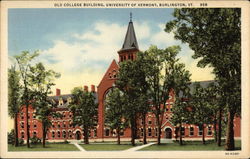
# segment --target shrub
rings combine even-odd
[[[66,144],[68,144],[70,142],[66,140],[65,139],[63,143]]]
[[[19,145],[23,145],[24,144],[24,140],[22,138],[18,139],[18,141]]]
[[[35,136],[31,138],[30,139],[31,144],[36,144],[41,143],[41,139]]]
[[[14,145],[15,141],[15,138],[14,129],[12,129],[11,132],[8,132],[8,144],[10,144]]]

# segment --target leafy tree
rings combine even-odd
[[[136,67],[135,63],[133,61],[129,60],[121,63],[120,64],[119,72],[118,74],[118,78],[116,81],[116,85],[124,94],[125,99],[124,108],[126,110],[130,110],[125,112],[126,119],[127,119],[130,125],[131,131],[131,143],[134,147],[135,145],[135,139],[137,136],[137,121],[139,109],[138,108],[139,102],[138,100],[139,98],[137,78],[136,79],[137,73],[135,67]]]
[[[202,88],[200,84],[201,83],[195,83],[195,90],[192,97],[192,113],[194,125],[195,124],[202,128],[202,143],[205,144],[205,125],[212,123],[212,121],[211,119],[213,116],[212,110],[207,101],[208,100],[209,100],[206,95],[205,88]]]
[[[120,132],[126,128],[126,124],[125,117],[124,115],[126,110],[124,108],[124,100],[125,100],[124,96],[118,88],[113,88],[109,94],[108,94],[105,105],[106,106],[106,110],[105,115],[106,123],[108,123],[108,125],[112,130],[116,130],[117,138],[117,144],[120,144]]]
[[[32,86],[30,82],[30,73],[31,63],[33,59],[39,55],[40,54],[36,51],[33,53],[29,53],[28,51],[24,51],[19,55],[15,56],[15,58],[17,62],[20,74],[22,87],[23,89],[21,99],[21,104],[23,104],[26,108],[26,127],[27,141],[27,145],[28,149],[30,146],[29,139],[30,139],[29,128],[28,110],[29,106],[29,105],[33,104],[31,103],[33,99],[33,94],[31,90]]]
[[[175,126],[176,124],[178,131],[179,129],[180,145],[184,144],[182,142],[182,126],[185,122],[186,124],[190,118],[190,106],[188,101],[187,100],[190,96],[190,87],[189,89],[190,82],[190,78],[191,74],[185,69],[185,65],[183,63],[179,63],[177,58],[177,60],[172,60],[171,64],[171,68],[169,70],[170,74],[169,74],[167,79],[165,80],[168,82],[169,88],[172,88],[175,94],[175,100],[174,105],[172,109],[173,115],[171,120]]]
[[[16,148],[18,145],[18,129],[17,118],[20,107],[20,99],[21,95],[20,93],[21,89],[20,82],[20,78],[19,74],[14,66],[13,66],[9,69],[8,70],[8,110],[9,116],[13,119],[14,117],[14,132],[13,130],[14,136],[14,144]]]
[[[207,85],[209,86],[205,88],[206,100],[212,112],[213,120],[214,136],[218,146],[221,146],[222,127],[222,112],[224,109],[223,104],[223,100],[221,97],[221,91],[218,85],[214,82]]]
[[[71,111],[73,114],[73,123],[74,125],[78,125],[83,127],[84,137],[84,142],[85,144],[89,144],[89,130],[95,126],[97,122],[97,112],[98,106],[95,100],[94,92],[90,92],[84,91],[85,90],[81,87],[77,87],[72,90],[72,101],[69,106]]]
[[[189,72],[184,69],[184,64],[178,63],[177,55],[180,50],[180,46],[175,46],[169,47],[165,49],[159,49],[155,46],[151,46],[145,53],[145,56],[147,56],[149,65],[151,66],[147,73],[147,79],[149,83],[150,89],[150,95],[152,98],[153,110],[152,110],[156,117],[158,134],[157,139],[157,143],[160,144],[161,128],[162,123],[166,106],[166,102],[169,98],[170,92],[174,90],[176,95],[182,90],[186,92],[187,87],[186,89],[185,85],[190,76]]]
[[[174,30],[175,38],[189,44],[189,46],[194,52],[193,58],[199,59],[198,66],[201,67],[210,66],[214,68],[213,73],[214,73],[223,93],[221,95],[224,101],[224,105],[227,109],[227,119],[226,148],[228,150],[235,150],[234,137],[233,120],[236,114],[239,114],[241,107],[241,8],[208,8],[196,9],[184,8],[182,9],[175,9],[173,15],[175,18],[166,24],[165,32],[169,32]]]
[[[147,143],[146,138],[146,124],[145,119],[149,109],[149,101],[148,103],[149,96],[148,91],[149,93],[149,84],[147,80],[147,76],[148,70],[150,70],[151,65],[149,64],[145,55],[144,52],[138,52],[137,54],[137,58],[133,61],[130,60],[120,63],[120,66],[118,76],[118,80],[116,81],[116,85],[124,94],[125,99],[126,97],[125,103],[124,105],[126,110],[130,110],[125,113],[127,119],[130,124],[132,133],[131,134],[131,141],[132,145],[136,145],[134,141],[138,134],[137,133],[137,120],[139,117],[144,121],[143,124],[143,143],[145,144]]]
[[[33,86],[32,89],[33,94],[34,93],[33,98],[34,96],[33,106],[37,111],[36,110],[36,115],[37,115],[42,124],[42,130],[43,138],[42,143],[44,148],[45,146],[45,141],[47,132],[49,128],[50,128],[52,124],[50,118],[51,116],[55,116],[59,117],[60,115],[54,111],[52,110],[57,106],[49,99],[48,95],[52,93],[51,90],[51,86],[55,85],[52,81],[56,78],[60,77],[60,74],[57,73],[52,70],[46,70],[46,69],[42,63],[38,63],[34,66],[29,68],[31,73],[30,76],[30,81]]]

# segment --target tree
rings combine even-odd
[[[16,148],[18,145],[18,129],[17,118],[20,107],[20,98],[21,94],[20,93],[21,89],[20,82],[20,78],[19,74],[14,66],[13,66],[9,69],[8,70],[8,112],[9,116],[13,119],[14,117],[14,143]]]
[[[74,125],[78,125],[83,127],[84,137],[84,142],[85,144],[89,144],[89,130],[95,126],[97,122],[97,113],[98,105],[95,101],[96,97],[95,98],[94,92],[90,92],[84,91],[85,90],[81,87],[77,87],[72,90],[72,101],[69,106],[71,111],[73,114],[73,123]]]
[[[222,127],[222,112],[224,109],[223,101],[224,102],[222,98],[221,97],[221,91],[218,85],[215,80],[215,82],[211,83],[205,88],[206,100],[210,109],[211,109],[213,118],[213,123],[214,133],[215,141],[216,141],[218,146],[221,146]]]
[[[145,144],[147,143],[146,138],[146,124],[145,119],[149,109],[149,101],[148,103],[149,96],[148,91],[149,93],[149,84],[147,80],[147,74],[150,67],[151,67],[147,60],[146,56],[145,56],[144,52],[138,52],[137,57],[134,61],[128,60],[120,63],[120,66],[118,75],[118,79],[116,82],[116,86],[123,92],[126,99],[124,104],[125,110],[129,110],[131,111],[126,111],[125,115],[130,125],[132,133],[131,134],[131,141],[132,145],[135,145],[135,138],[137,138],[137,120],[140,116],[143,121],[143,143]]]
[[[211,124],[212,123],[213,111],[211,108],[210,106],[209,108],[208,100],[212,100],[207,98],[209,97],[207,96],[206,95],[205,88],[202,88],[200,84],[201,83],[195,83],[195,88],[194,92],[192,96],[192,112],[193,120],[194,124],[200,126],[198,127],[202,129],[202,143],[205,144],[205,125]]]
[[[156,117],[158,134],[157,132],[157,144],[160,145],[161,131],[161,127],[163,119],[166,106],[166,102],[169,98],[170,92],[174,90],[176,96],[181,91],[186,92],[186,86],[189,80],[190,76],[189,72],[184,69],[185,65],[177,62],[180,60],[176,58],[177,55],[180,50],[180,46],[172,46],[165,49],[159,49],[155,46],[151,46],[144,54],[149,58],[148,62],[151,67],[148,71],[147,75],[147,79],[149,83],[150,89],[150,96],[152,97],[152,101],[153,106],[152,110]]]
[[[27,144],[28,149],[30,147],[29,138],[30,140],[29,128],[28,109],[33,99],[33,95],[31,89],[32,86],[30,82],[30,69],[32,60],[40,54],[36,51],[33,53],[32,54],[27,51],[23,51],[20,55],[15,56],[15,58],[17,62],[21,78],[22,87],[23,89],[21,99],[21,104],[23,104],[25,106],[26,110],[26,126]]]
[[[130,125],[131,131],[131,143],[134,147],[135,145],[135,139],[137,136],[137,121],[136,123],[138,116],[138,106],[139,102],[138,100],[139,98],[137,78],[136,79],[137,74],[135,70],[137,70],[135,68],[136,66],[134,62],[130,60],[129,60],[121,63],[120,64],[119,72],[118,74],[118,78],[115,83],[118,88],[122,91],[126,100],[125,99],[124,108],[126,110],[130,110],[125,112],[126,119],[127,119]]]
[[[184,8],[182,9],[175,9],[173,15],[175,18],[166,24],[165,32],[169,32],[174,30],[175,38],[189,44],[189,46],[194,52],[193,58],[199,59],[198,66],[201,67],[210,66],[214,68],[213,73],[214,73],[223,93],[222,92],[222,97],[225,102],[224,104],[227,109],[227,119],[226,150],[235,150],[234,141],[234,129],[233,120],[236,114],[240,112],[241,107],[241,10],[238,8],[210,8],[194,9]]]
[[[46,135],[48,130],[51,126],[52,124],[50,118],[52,116],[56,117],[55,116],[59,117],[60,115],[54,111],[52,110],[57,106],[49,99],[48,95],[52,93],[51,90],[51,86],[55,85],[52,81],[56,78],[60,78],[60,74],[57,73],[52,70],[46,70],[46,69],[42,63],[38,63],[34,66],[29,68],[31,73],[30,76],[30,81],[33,86],[32,89],[34,99],[32,104],[33,106],[37,111],[36,110],[36,115],[37,115],[42,124],[42,130],[43,138],[42,143],[44,148],[45,147],[45,143]]]
[[[108,125],[112,130],[116,130],[117,138],[117,144],[120,145],[120,134],[122,129],[123,131],[126,127],[126,123],[124,113],[125,115],[124,102],[125,98],[124,97],[120,90],[117,88],[113,88],[109,94],[108,95],[105,104],[106,108],[105,117],[106,123],[108,123]]]
[[[179,63],[177,58],[177,60],[172,60],[171,65],[169,69],[169,74],[166,80],[168,82],[169,88],[173,88],[171,89],[173,90],[175,95],[175,99],[172,113],[173,113],[171,120],[177,127],[178,131],[179,129],[180,145],[184,144],[182,142],[182,125],[190,120],[190,106],[188,100],[187,100],[190,96],[190,90],[189,86],[191,82],[190,79],[191,74],[185,69],[185,65],[183,63]]]

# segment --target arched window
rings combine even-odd
[[[66,138],[66,131],[63,131],[63,138]]]
[[[61,136],[60,131],[58,131],[57,134],[58,138],[62,137]]]
[[[109,129],[105,129],[105,136],[109,136],[110,132],[110,130]]]

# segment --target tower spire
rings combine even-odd
[[[133,24],[132,19],[132,14],[130,11],[130,22],[129,22],[126,34],[124,41],[124,42],[121,49],[118,52],[120,58],[119,62],[120,60],[121,62],[128,59],[133,60],[137,57],[136,56],[135,54],[139,51],[139,47],[137,41]]]

